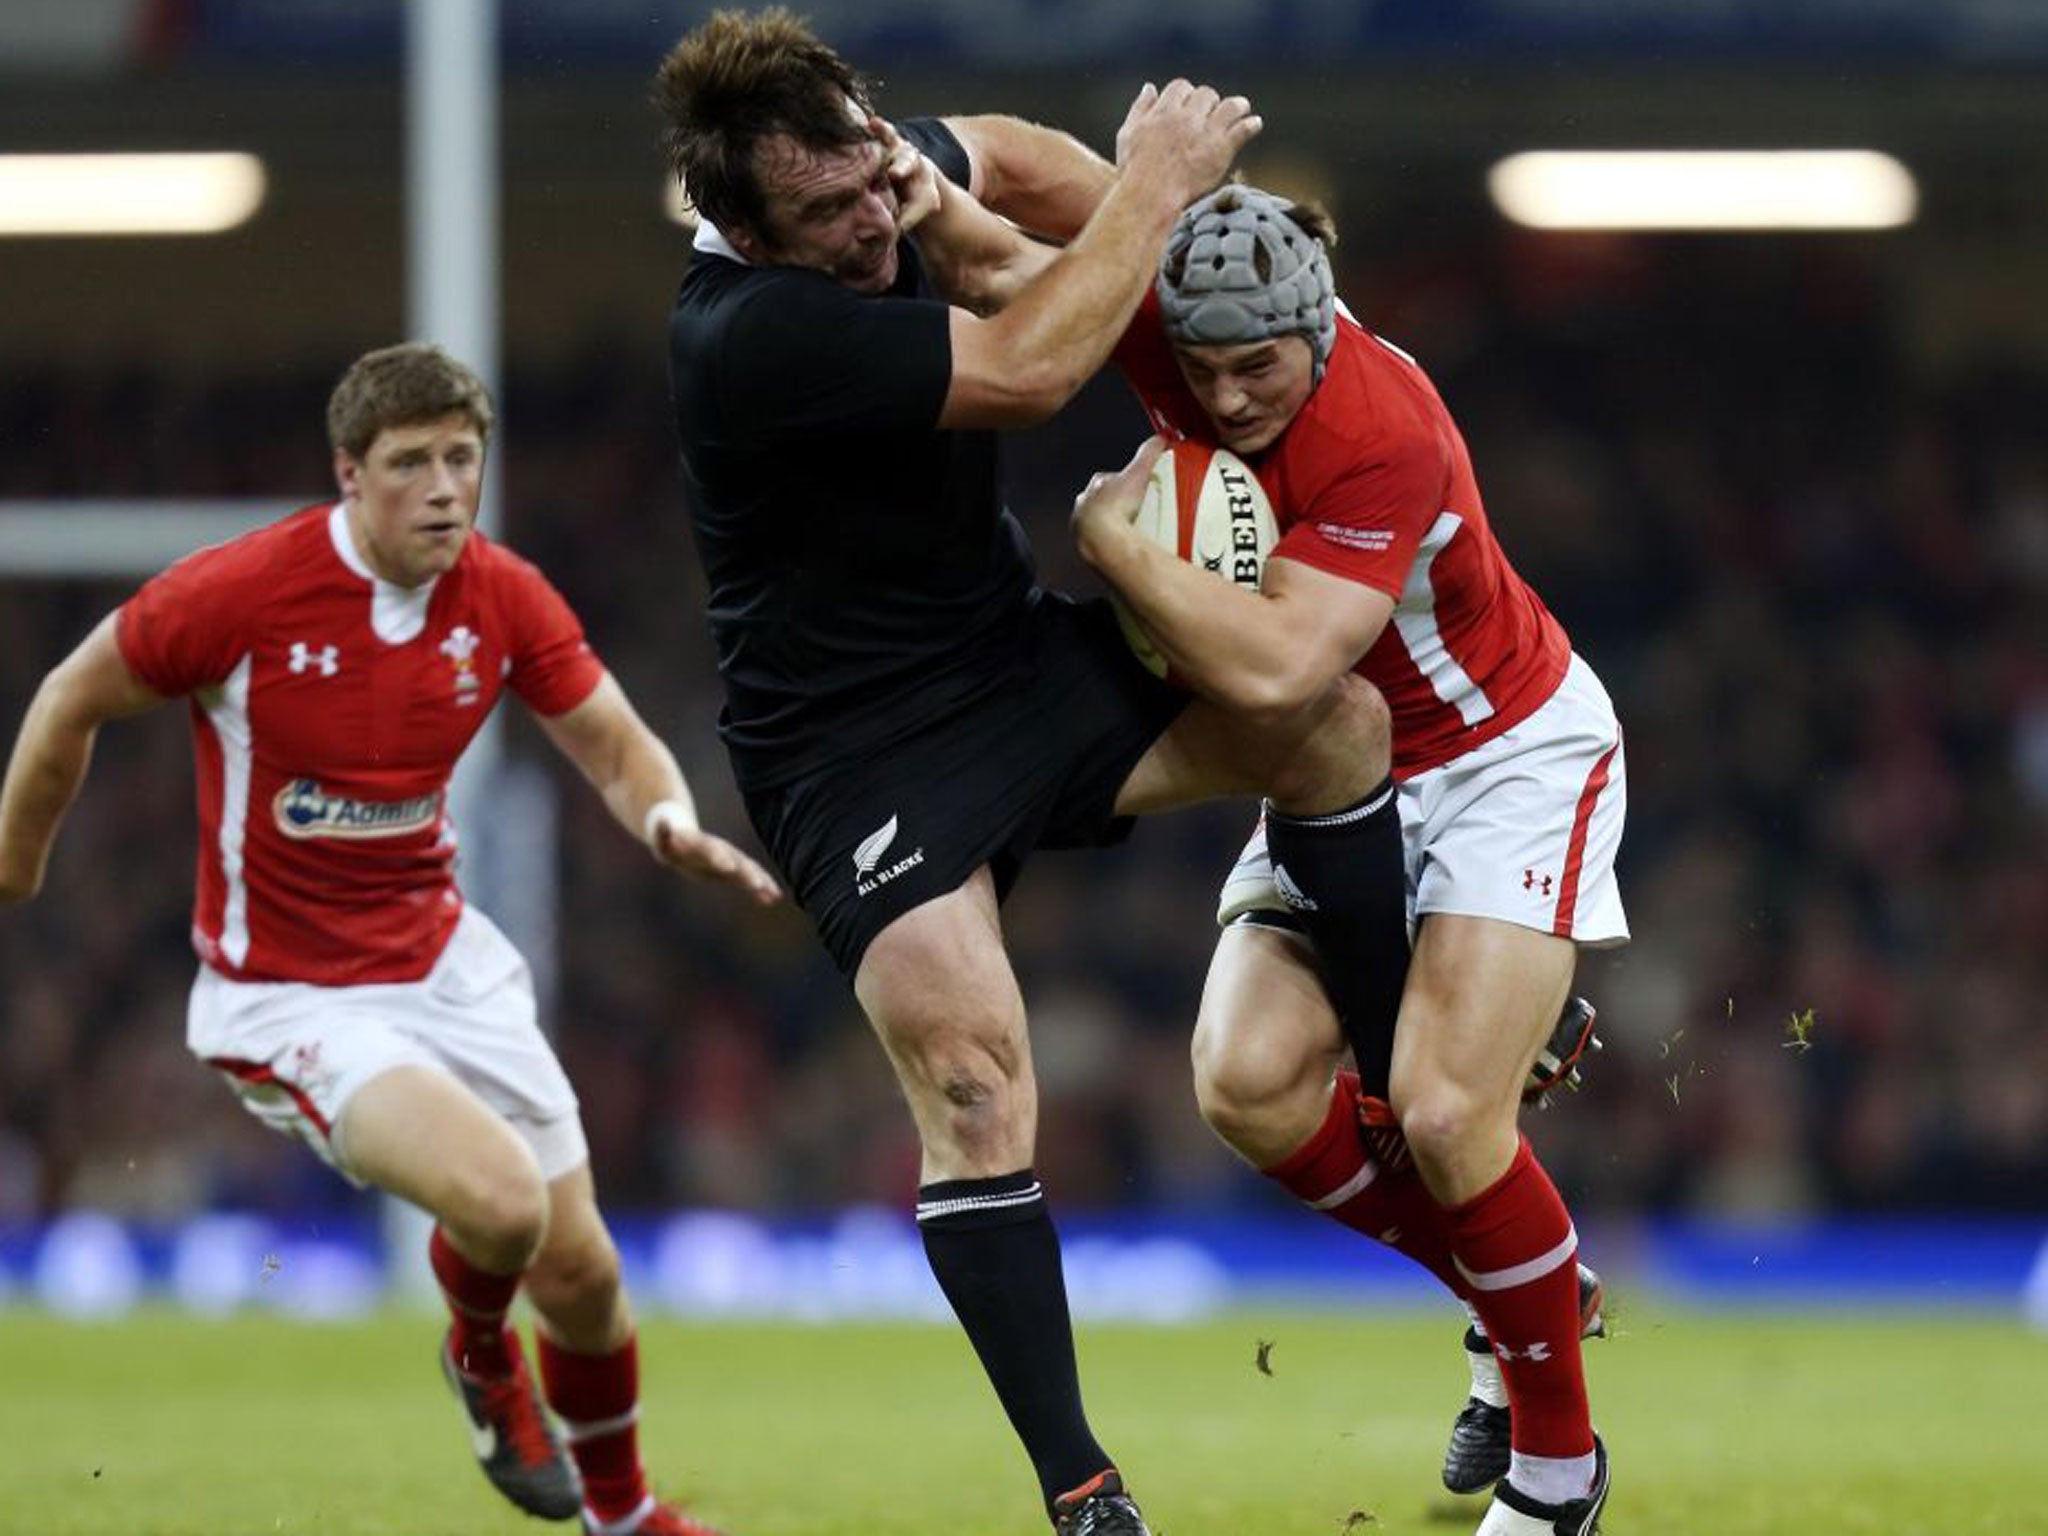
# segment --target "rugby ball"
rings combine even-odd
[[[1186,440],[1173,443],[1157,459],[1132,525],[1140,535],[1183,560],[1252,591],[1258,589],[1267,556],[1277,540],[1277,523],[1269,500],[1250,467],[1226,449]],[[1152,639],[1120,600],[1115,607],[1125,638],[1140,661],[1157,676],[1165,677],[1169,664]]]

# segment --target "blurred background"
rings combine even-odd
[[[1268,122],[1246,171],[1334,210],[1342,291],[1359,319],[1424,362],[1466,433],[1500,539],[1611,688],[1629,736],[1631,807],[1620,872],[1637,940],[1581,967],[1609,1042],[1586,1087],[1529,1123],[1600,1256],[1653,1282],[1729,1296],[1892,1284],[1902,1300],[2012,1304],[2033,1271],[2048,1208],[2048,442],[2048,7],[2025,0],[1596,0],[1207,0],[1168,9],[1125,0],[829,0],[806,13],[869,76],[890,116],[1006,110],[1068,128],[1105,153],[1139,83],[1182,71],[1252,95]],[[0,15],[0,155],[233,150],[261,160],[261,199],[231,228],[172,236],[12,234],[0,189],[0,708],[11,733],[41,677],[157,560],[142,520],[196,501],[271,516],[329,495],[324,399],[352,357],[421,329],[407,247],[479,237],[501,263],[489,322],[500,384],[498,527],[562,587],[640,708],[678,751],[713,826],[745,829],[714,727],[718,697],[668,417],[663,321],[689,238],[671,216],[646,87],[661,54],[708,6],[504,0],[491,103],[500,217],[406,190],[453,97],[406,87],[407,15],[397,0],[12,0]],[[757,914],[656,870],[519,718],[468,816],[536,829],[467,880],[533,954],[627,1254],[677,1307],[761,1298],[749,1264],[806,1276],[847,1247],[906,1257],[917,1147],[882,1056],[799,913]],[[0,1295],[129,1297],[165,1285],[247,1300],[258,1254],[300,1243],[343,1295],[373,1284],[376,1207],[244,1114],[182,1047],[194,837],[187,723],[175,708],[109,730],[38,903],[0,916]],[[1147,824],[1121,852],[1041,857],[1006,910],[1045,1093],[1040,1167],[1105,1304],[1402,1278],[1241,1171],[1194,1114],[1185,1049],[1211,941],[1213,894],[1252,817],[1236,805]],[[1827,229],[1846,169],[1744,230],[1620,229],[1641,191],[1589,228],[1551,228],[1491,173],[1523,151],[1875,151],[1887,194]],[[1052,585],[1092,588],[1065,543],[1065,509],[1089,471],[1124,460],[1144,428],[1119,380],[1103,378],[1054,424],[1006,443],[1008,490]],[[120,503],[112,534],[63,537],[80,503]]]

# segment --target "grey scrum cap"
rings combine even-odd
[[[1168,338],[1181,345],[1239,345],[1285,335],[1302,335],[1312,347],[1315,379],[1319,382],[1335,342],[1336,296],[1327,250],[1288,215],[1289,203],[1259,188],[1229,184],[1186,208],[1169,235],[1156,285]]]

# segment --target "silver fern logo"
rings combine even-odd
[[[860,842],[852,855],[858,876],[863,878],[872,873],[896,837],[899,826],[899,818],[892,815],[888,822],[875,832]]]
[[[893,815],[887,823],[859,843],[852,856],[856,872],[856,894],[863,897],[892,880],[921,865],[924,861],[924,851],[921,846],[886,866],[881,863],[894,844],[899,828],[899,818]]]

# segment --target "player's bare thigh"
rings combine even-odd
[[[1152,814],[1218,798],[1263,794],[1285,809],[1327,810],[1362,798],[1387,775],[1391,724],[1378,689],[1347,673],[1308,706],[1285,714],[1257,715],[1228,711],[1205,699],[1193,700],[1151,746],[1126,778],[1114,807],[1119,815]]]
[[[1315,1133],[1326,1117],[1331,1081],[1346,1046],[1307,943],[1296,935],[1266,926],[1239,923],[1222,930],[1209,969],[1191,1047],[1197,1098],[1205,1119],[1228,1144],[1256,1168],[1269,1168],[1285,1160]]]
[[[377,1074],[350,1095],[336,1128],[335,1147],[349,1173],[422,1207],[462,1237],[496,1252],[470,1254],[480,1262],[489,1257],[523,1266],[542,1236],[547,1220],[547,1191],[534,1153],[511,1125],[450,1073],[436,1068],[406,1063]]]
[[[1424,915],[1419,926],[1394,1042],[1390,1098],[1426,1181],[1438,1199],[1452,1204],[1473,1197],[1504,1170],[1514,1155],[1521,1090],[1535,1056],[1547,1038],[1569,991],[1577,955],[1571,940],[1496,919],[1437,912]]]
[[[1029,1167],[1035,1152],[1036,1098],[1023,1001],[1003,943],[993,877],[984,865],[956,889],[897,916],[870,944],[853,979],[855,994],[892,1060],[920,1131],[924,1181],[997,1176]]]
[[[1126,778],[1116,798],[1115,810],[1118,815],[1150,815],[1214,799],[1257,794],[1264,789],[1259,776],[1243,763],[1242,741],[1251,728],[1241,719],[1202,699],[1191,702],[1153,743]]]

